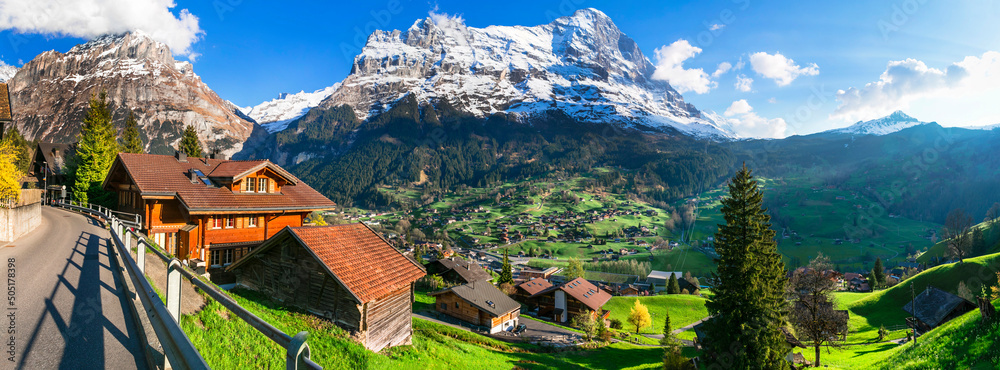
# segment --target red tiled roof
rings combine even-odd
[[[584,278],[577,278],[560,286],[561,289],[586,305],[593,310],[598,311],[607,301],[611,299],[611,295],[605,291],[595,286]]]
[[[297,180],[293,176],[280,167],[266,160],[253,160],[249,161],[228,161],[221,163],[210,172],[205,174],[209,177],[216,178],[226,178],[232,180],[237,180],[261,169],[266,167],[271,169],[276,172],[288,181],[294,184]]]
[[[533,279],[516,286],[521,289],[527,292],[529,296],[540,292],[553,286],[548,280],[542,279]]]
[[[155,195],[176,196],[190,212],[230,211],[287,210],[309,210],[332,209],[336,204],[318,192],[274,164],[267,161],[231,161],[219,159],[195,158],[188,158],[186,162],[178,161],[174,156],[162,155],[119,153],[104,184],[105,188],[109,188],[108,179],[122,172],[129,176],[144,196]],[[223,186],[208,186],[200,182],[191,182],[190,171],[196,169],[207,175],[220,167],[233,168],[245,168],[247,162],[257,166],[263,163],[289,177],[289,183],[281,187],[280,193],[263,194],[234,192]]]
[[[368,227],[360,223],[320,227],[302,227],[288,228],[296,237],[322,261],[338,280],[342,282],[362,303],[381,298],[400,289],[407,287],[413,282],[425,275],[425,271],[415,262],[404,256]]]

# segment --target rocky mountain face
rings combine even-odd
[[[456,19],[418,20],[407,30],[377,31],[370,35],[361,53],[355,59],[351,73],[334,93],[318,106],[325,109],[345,104],[354,109],[358,118],[363,119],[386,110],[405,95],[414,94],[420,104],[437,104],[444,100],[451,106],[479,117],[500,113],[512,114],[525,118],[553,109],[563,111],[573,118],[585,122],[613,123],[631,127],[674,128],[686,134],[702,138],[723,139],[736,137],[729,128],[706,115],[690,104],[666,82],[650,79],[655,68],[641,51],[636,43],[621,31],[607,15],[595,9],[583,9],[570,16],[560,18],[549,24],[531,27],[513,26],[467,27]]]
[[[139,31],[121,34],[102,36],[63,53],[55,51],[44,52],[26,64],[9,80],[15,123],[28,139],[59,142],[75,142],[90,96],[106,91],[113,110],[116,124],[122,126],[130,108],[136,115],[147,150],[153,153],[169,153],[173,151],[187,125],[194,126],[206,150],[218,150],[227,155],[238,152],[254,128],[255,122],[244,115],[231,103],[222,99],[195,75],[191,63],[175,61],[168,47]]]

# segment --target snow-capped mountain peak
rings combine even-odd
[[[860,121],[850,126],[839,129],[831,130],[828,132],[861,135],[874,135],[878,136],[890,134],[908,128],[928,123],[918,120],[898,110],[887,116],[869,121]]]
[[[490,26],[483,28],[468,27],[458,18],[438,16],[417,20],[406,30],[376,31],[369,36],[366,45],[355,59],[351,73],[337,90],[319,106],[327,108],[347,103],[361,120],[384,109],[410,93],[423,105],[447,101],[452,106],[480,117],[502,112],[528,118],[547,110],[558,109],[581,121],[619,124],[628,126],[671,127],[689,135],[720,139],[736,137],[723,123],[717,122],[690,104],[666,82],[651,79],[655,67],[643,54],[636,43],[619,29],[607,15],[595,9],[580,9],[573,14],[539,26]]]
[[[302,116],[332,94],[340,87],[340,82],[332,86],[309,93],[303,91],[295,94],[280,93],[277,98],[257,105],[253,107],[239,108],[242,112],[260,124],[270,133],[277,132],[285,129],[289,123]]]
[[[0,82],[5,82],[9,80],[17,73],[18,69],[17,67],[5,64],[4,62],[0,61]]]

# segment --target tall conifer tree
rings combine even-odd
[[[115,205],[114,193],[102,190],[101,186],[119,150],[116,134],[112,121],[112,115],[107,99],[107,93],[102,91],[98,96],[92,96],[89,102],[89,107],[79,134],[76,153],[69,165],[73,180],[72,186],[73,196],[78,201],[98,204],[111,207]]]
[[[790,366],[784,358],[789,348],[781,331],[788,313],[788,305],[784,295],[786,283],[785,268],[777,249],[768,213],[763,207],[763,195],[749,169],[744,166],[729,182],[729,197],[722,201],[722,211],[725,222],[715,235],[718,268],[713,277],[715,295],[705,304],[713,318],[706,323],[708,338],[705,343],[709,363],[717,363],[727,368],[752,369],[785,369]]]
[[[508,251],[505,247],[503,257],[501,272],[497,282],[497,285],[507,283],[513,283],[512,271],[512,267],[509,258]]]
[[[126,120],[125,127],[122,135],[121,150],[126,153],[144,153],[144,146],[138,130],[136,117],[133,112],[130,111]]]
[[[185,129],[182,140],[179,145],[179,150],[185,153],[189,157],[201,157],[202,153],[202,147],[194,127],[189,125]]]

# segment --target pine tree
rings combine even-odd
[[[189,157],[201,157],[202,153],[202,147],[194,127],[189,125],[185,129],[182,140],[179,145],[179,150],[185,153]]]
[[[874,264],[871,276],[875,287],[881,287],[885,284],[886,280],[883,263],[882,264],[881,258],[877,258]]]
[[[144,153],[144,146],[138,130],[136,117],[133,112],[130,111],[126,120],[125,127],[122,136],[122,140],[120,144],[122,148],[122,152],[129,153]]]
[[[708,365],[717,364],[727,367],[746,369],[787,369],[789,365],[784,358],[788,347],[781,329],[788,314],[788,304],[784,296],[786,284],[785,268],[776,246],[775,233],[771,228],[769,215],[763,207],[763,195],[749,169],[744,166],[728,183],[729,197],[722,201],[722,212],[725,222],[715,235],[718,269],[713,275],[714,295],[705,305],[713,318],[705,323],[709,339],[705,343]]]
[[[660,341],[661,345],[666,346],[675,346],[676,343],[673,332],[672,333],[671,321],[669,313],[665,311],[665,321],[663,329],[663,337]]]
[[[512,269],[509,258],[508,250],[505,247],[503,255],[503,261],[500,275],[497,282],[498,285],[506,283],[511,284],[513,283],[512,273]]]
[[[119,150],[106,93],[102,91],[98,96],[92,96],[89,102],[89,106],[78,139],[76,154],[69,164],[69,172],[72,176],[72,186],[73,197],[79,201],[109,206],[114,206],[115,200],[113,192],[104,191],[101,186]]]
[[[671,273],[670,279],[669,279],[667,287],[667,293],[670,294],[680,294],[680,290],[679,283],[678,281],[675,273]]]

